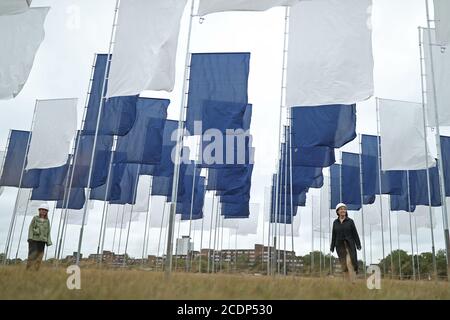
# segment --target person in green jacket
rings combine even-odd
[[[39,270],[44,253],[45,245],[49,246],[53,245],[52,244],[50,235],[51,233],[50,223],[48,217],[49,207],[47,203],[43,203],[38,207],[39,215],[33,217],[29,227],[28,239],[29,249],[27,264],[27,270],[30,269]]]

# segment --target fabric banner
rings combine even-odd
[[[335,152],[334,148],[324,146],[308,147],[298,147],[292,146],[292,162],[293,166],[316,167],[328,167],[335,163]]]
[[[358,154],[343,152],[342,155],[342,202],[348,204],[361,205],[361,193],[360,166],[359,161],[360,159]]]
[[[77,105],[78,99],[37,100],[36,104],[35,117],[27,160],[26,170],[35,169],[45,169],[59,167],[67,163],[68,155],[70,152],[70,147],[76,133],[77,127]]]
[[[373,231],[377,230],[381,230],[381,217],[380,213],[382,212],[383,218],[383,231],[388,231],[389,209],[389,197],[382,197],[381,200],[382,203],[380,205],[380,197],[378,194],[373,204],[364,206],[364,221],[366,225],[371,226]]]
[[[167,109],[171,100],[161,99],[139,98],[136,107],[137,116],[133,128],[124,136],[118,138],[116,150],[115,162],[126,163],[151,164],[159,164],[161,160],[164,127],[167,116]]]
[[[163,133],[163,138],[161,158],[160,164],[156,165],[153,170],[153,176],[163,176],[168,177],[173,176],[174,172],[174,163],[172,159],[172,151],[176,145],[176,133],[178,129],[178,122],[173,120],[166,120]],[[174,136],[175,140],[171,140]]]
[[[421,104],[401,101],[379,99],[380,124],[381,134],[381,146],[382,170],[414,170],[425,169],[428,159],[428,167],[434,167],[436,162],[429,152],[426,159],[425,152],[425,138],[423,120],[423,112]]]
[[[292,145],[296,147],[305,147],[326,146],[332,148],[339,148],[356,138],[356,105],[326,105],[328,106],[292,108]]]
[[[445,191],[446,197],[450,197],[450,137],[442,136],[440,137],[442,154],[443,167],[444,175]]]
[[[83,188],[88,187],[88,178],[95,137],[96,136],[84,135],[79,135],[76,137],[80,140],[75,143],[76,146],[73,175],[72,183],[72,187],[79,188]],[[106,183],[108,174],[110,161],[112,156],[113,136],[107,135],[99,135],[97,137],[91,181],[91,188],[98,188]]]
[[[121,186],[122,179],[127,169],[131,169],[131,165],[129,166],[126,164],[112,163],[111,171],[108,186],[106,183],[98,187],[92,189],[90,193],[90,199],[93,200],[105,201],[120,200],[122,191]],[[128,180],[123,182],[128,184]],[[122,202],[118,204],[123,204]]]
[[[82,224],[84,212],[83,208],[82,208],[78,210],[72,210],[72,209],[67,211],[66,222],[68,225],[81,226]],[[87,210],[84,223],[85,227],[88,223],[89,217],[89,210]]]
[[[65,198],[69,197],[69,199],[62,199],[58,201],[57,200],[56,208],[65,208],[75,210],[80,210],[84,207],[86,200],[85,194],[85,190],[80,188],[76,189],[75,190],[74,188],[70,190],[70,197],[69,194],[69,190],[66,190],[66,193]]]
[[[152,182],[152,177],[148,176],[141,175],[139,177],[136,196],[136,202],[134,205],[133,210],[137,212],[147,212],[149,209],[149,200]]]
[[[2,175],[4,162],[6,155],[6,151],[0,150],[0,178]]]
[[[391,195],[390,198],[390,205],[391,211],[399,211],[414,212],[416,207],[411,203],[410,198],[408,187],[407,174],[402,175],[402,184],[401,193],[398,195]]]
[[[17,209],[16,211],[18,216],[29,215],[33,215],[38,213],[38,206],[43,202],[41,201],[30,201],[31,197],[32,189],[24,188],[22,188],[18,190],[17,199]]]
[[[259,204],[255,203],[250,203],[249,208],[250,210],[250,214],[248,218],[240,219],[237,220],[238,223],[237,234],[247,236],[245,235],[257,234],[259,217],[259,211],[260,207]],[[227,220],[229,219],[224,219]]]
[[[187,0],[129,0],[120,3],[115,39],[114,54],[112,58],[107,97],[136,95],[145,90],[158,90],[173,91],[175,81],[176,57],[181,20]]]
[[[194,125],[195,120],[204,122],[203,115],[212,123],[205,123],[205,129],[208,126],[218,126],[223,129],[223,126],[227,126],[236,127],[243,126],[243,118],[245,110],[248,104],[248,85],[250,53],[201,53],[192,55],[190,67],[190,74],[188,102],[186,120],[186,129],[193,135],[195,130]],[[218,125],[217,121],[222,119],[214,118],[218,116],[225,116],[224,124]],[[206,110],[212,107],[212,111]]]
[[[434,89],[433,91],[432,64],[433,62],[434,80],[436,94],[439,119],[439,125],[444,126],[450,125],[450,107],[449,105],[450,93],[446,86],[450,80],[450,52],[444,47],[439,46],[436,42],[436,36],[435,29],[431,30],[431,35],[432,53],[430,50],[430,41],[428,31],[428,29],[424,29],[423,34],[424,60],[426,79],[427,111],[428,118],[427,116],[428,125],[434,127],[436,126]],[[433,60],[431,62],[431,52],[433,56]]]
[[[436,36],[438,44],[444,45],[448,45],[450,41],[450,2],[447,0],[433,0],[434,6],[434,19],[436,27]]]
[[[368,23],[371,18],[372,0],[323,0],[321,1],[301,1],[290,9],[290,29],[287,71],[287,106],[316,106],[338,104],[351,104],[365,100],[372,96],[374,89],[373,72],[374,64],[372,50],[372,33]]]
[[[0,186],[19,187],[21,177],[22,175],[22,184],[20,187],[25,188],[35,188],[39,186],[40,170],[35,170],[23,171],[24,165],[26,165],[26,155],[31,132],[25,131],[11,130],[7,152],[3,166],[3,170],[0,181]]]
[[[177,204],[177,211],[181,212],[181,220],[198,220],[203,218],[203,211],[205,196],[205,178],[200,176],[195,176],[196,180],[193,192],[192,189],[192,178],[190,179],[185,178],[185,189],[184,196],[180,199],[181,203]],[[193,203],[192,200],[192,191],[193,193]],[[178,206],[181,205],[179,211]],[[190,182],[190,188],[188,186]]]
[[[243,202],[236,202],[232,203],[226,202],[221,202],[221,215],[225,217],[232,218],[249,218],[250,214],[250,211],[249,202],[245,201],[241,201]]]
[[[106,218],[106,228],[112,228],[123,229],[127,228],[131,218],[131,222],[139,221],[139,213],[132,211],[132,205],[127,205],[111,204],[108,208],[108,214]]]
[[[34,62],[35,56],[45,36],[44,23],[47,15],[50,8],[45,7],[39,8],[32,8],[20,14],[6,15],[2,15],[0,10],[0,39],[2,39],[2,50],[0,50],[0,99],[8,99],[15,98],[21,91],[25,85],[31,71]]]
[[[64,199],[64,193],[66,186],[66,181],[68,177],[69,165],[66,165],[59,167],[48,169],[41,170],[39,182],[39,186],[33,189],[31,199],[32,200],[55,201]]]
[[[3,0],[0,4],[0,16],[5,15],[13,15],[22,13],[27,11],[28,10],[32,0]]]
[[[428,189],[427,176],[427,170],[416,170],[414,171],[409,171],[409,181],[410,197],[411,205],[429,205]],[[441,206],[441,197],[439,181],[439,175],[437,166],[432,168],[428,169],[431,200],[431,206],[436,207]]]
[[[198,15],[201,16],[217,12],[236,11],[265,11],[274,7],[279,6],[291,6],[295,4],[301,0],[235,0],[201,0],[199,4]]]
[[[136,119],[136,104],[138,99],[137,94],[133,96],[115,97],[108,99],[104,99],[98,131],[99,135],[116,135],[121,136],[126,135],[133,126]],[[97,54],[95,64],[92,82],[89,97],[86,115],[83,128],[83,134],[88,135],[95,135],[100,106],[100,103],[107,90],[108,83],[105,79],[106,68],[108,59],[108,54]]]

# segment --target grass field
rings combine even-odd
[[[362,279],[353,284],[345,282],[340,278],[314,278],[288,277],[272,278],[263,276],[233,275],[218,274],[214,275],[176,273],[167,281],[163,273],[140,270],[115,270],[81,269],[81,290],[68,290],[66,284],[68,276],[63,268],[56,269],[44,266],[39,272],[27,272],[23,266],[0,267],[0,299],[176,299],[204,300],[213,299],[289,299],[446,299],[450,299],[450,286],[448,282],[418,281],[406,281],[382,280],[382,290],[367,290],[366,281]]]

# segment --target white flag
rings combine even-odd
[[[50,8],[33,8],[23,13],[12,15],[0,16],[0,37],[1,41],[0,60],[0,99],[10,99],[15,97],[19,94],[26,82],[31,71],[36,53],[40,45],[44,38],[44,21]]]
[[[0,178],[3,172],[3,167],[6,154],[6,152],[2,150],[0,152]]]
[[[413,232],[415,231],[410,228],[413,227],[413,220],[411,220],[411,225],[410,222],[410,217],[411,213],[403,212],[398,212],[394,214],[398,215],[397,216],[397,223],[398,231],[400,235],[406,235],[410,236],[412,231]]]
[[[374,89],[373,74],[372,33],[368,24],[371,17],[372,0],[323,0],[319,1],[301,1],[290,9],[290,28],[287,70],[287,106],[314,106],[338,104],[351,104],[365,100],[372,96]]]
[[[382,170],[416,170],[425,169],[427,160],[425,156],[425,140],[422,105],[416,103],[391,100],[379,99],[380,124],[381,134],[381,148]],[[433,168],[436,164],[436,160],[428,153],[428,166]]]
[[[150,194],[151,180],[151,176],[139,176],[138,184],[137,188],[136,197],[136,202],[133,208],[133,211],[138,212],[147,212],[149,209],[149,200]]]
[[[108,84],[107,97],[135,95],[145,90],[158,90],[172,91],[174,87],[177,46],[181,20],[187,0],[127,0],[121,2],[119,13],[114,50]]]
[[[84,209],[79,210],[75,210],[69,209],[67,212],[66,223],[69,225],[76,225],[81,226],[82,224],[83,217],[84,213]],[[87,225],[88,221],[89,213],[89,209],[86,213],[86,215],[84,225]],[[64,213],[65,211],[66,210],[61,211]]]
[[[22,13],[28,10],[32,0],[1,0],[0,3],[0,16],[5,15],[13,15]]]
[[[71,143],[76,133],[77,125],[77,99],[58,99],[54,100],[37,100],[36,107],[35,122],[33,127],[28,156],[26,170],[33,169],[42,169],[58,167],[65,165],[68,159]]]
[[[217,12],[236,11],[264,11],[277,6],[290,6],[296,3],[301,0],[201,0],[199,4],[198,15],[202,16],[213,13]]]
[[[450,1],[446,0],[433,0],[434,4],[434,10],[436,30],[437,40],[439,44],[446,45],[450,42]]]
[[[152,204],[150,214],[150,227],[155,228],[165,228],[167,225],[169,220],[170,210],[170,205],[166,204],[166,197],[160,196],[152,196]]]
[[[438,108],[439,122],[440,126],[446,126],[450,125],[450,90],[448,90],[448,85],[450,82],[450,48],[443,47],[436,45],[435,36],[435,30],[431,30],[431,37],[433,60],[431,60],[428,29],[424,29],[423,38],[425,64],[426,82],[427,103],[428,124],[433,127],[436,126],[435,115],[435,104],[431,64],[433,61],[434,76],[434,82],[436,90],[437,104]]]

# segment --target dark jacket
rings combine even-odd
[[[345,258],[346,254],[345,245],[345,241],[349,247],[349,251],[353,266],[354,266],[356,271],[358,267],[356,249],[361,249],[361,244],[356,227],[354,221],[350,218],[346,217],[341,224],[339,218],[336,219],[333,224],[332,237],[330,249],[333,253],[335,247],[339,258]]]

